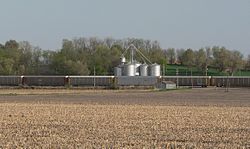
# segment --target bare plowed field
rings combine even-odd
[[[123,91],[113,91],[101,90],[97,91],[75,90],[0,90],[0,148],[137,148],[233,148],[250,148],[250,89],[230,89],[228,93],[223,89],[206,88],[208,89],[196,89],[160,92],[152,91],[135,91],[131,90]]]

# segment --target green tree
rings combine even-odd
[[[4,45],[0,43],[0,49],[4,49],[6,47]]]
[[[99,75],[107,75],[111,73],[109,70],[113,68],[110,67],[114,66],[112,64],[112,59],[115,57],[113,57],[111,49],[108,48],[108,47],[100,45],[100,46],[97,47],[94,54],[92,56],[92,64],[91,64],[89,69],[92,70],[91,72],[93,72],[94,66],[95,68],[96,74]]]
[[[68,60],[63,63],[64,67],[64,73],[63,71],[64,75],[68,74],[66,75],[88,75],[89,73],[89,71],[88,71],[86,63],[80,62],[82,61],[76,61]]]
[[[20,49],[19,48],[19,44],[14,40],[10,40],[6,42],[5,45],[4,49],[1,50],[1,54],[3,58],[2,65],[6,64],[8,66],[8,70],[6,67],[6,72],[5,74],[17,75],[18,73],[19,65],[21,64],[19,64],[22,53]]]
[[[157,63],[161,65],[165,65],[166,66],[167,64],[166,53],[163,53],[165,52],[161,49],[152,49],[149,53],[149,59],[150,59],[152,63]]]
[[[1,58],[0,61],[0,73],[3,75],[10,75],[14,74],[14,63],[15,63],[13,59],[9,58]]]
[[[188,49],[184,52],[183,57],[183,64],[189,67],[190,69],[195,63],[195,55],[193,50],[192,49]]]

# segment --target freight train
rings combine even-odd
[[[156,84],[165,81],[170,81],[176,83],[177,86],[182,86],[205,87],[209,86],[226,87],[250,87],[250,76],[243,77],[237,76],[131,76],[73,76],[0,76],[0,86],[2,87],[6,86],[21,87],[35,87],[35,86],[39,87],[43,86],[54,87],[66,87],[70,86],[75,87],[96,87],[113,88],[123,86],[156,86]]]

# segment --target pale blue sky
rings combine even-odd
[[[121,39],[129,37],[143,38],[145,39],[158,40],[163,48],[173,47],[176,48],[191,48],[196,49],[203,47],[216,45],[238,50],[246,54],[250,54],[250,0],[38,0],[0,0],[0,44],[10,39],[15,39],[19,41],[26,40],[30,41],[33,45],[37,45],[44,49],[59,49],[63,38],[71,39],[75,37],[101,37],[99,38],[111,37]]]

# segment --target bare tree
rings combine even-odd
[[[166,55],[168,60],[170,64],[175,64],[176,60],[176,56],[175,49],[173,48],[168,48],[166,51]]]
[[[15,40],[10,40],[6,42],[5,45],[5,49],[18,49],[19,45],[17,41]]]
[[[74,48],[75,49],[80,52],[82,53],[87,50],[87,46],[88,42],[86,38],[82,37],[78,38],[74,38],[72,41],[72,45]]]
[[[182,64],[183,64],[183,56],[185,52],[185,50],[183,49],[180,49],[176,50],[177,59],[177,63]]]
[[[238,51],[231,51],[230,53],[229,62],[229,66],[231,75],[232,75],[237,71],[243,67],[243,55]]]
[[[196,51],[195,54],[195,66],[200,70],[204,72],[205,72],[206,68],[206,59],[207,59],[205,50],[202,48],[203,49],[199,49],[199,51]]]
[[[230,51],[225,48],[226,47],[221,47],[221,48],[216,46],[212,48],[213,54],[213,65],[219,69],[220,71],[224,71],[228,68],[228,64],[230,55]]]
[[[104,44],[109,48],[111,48],[113,45],[115,41],[113,38],[109,37],[108,37],[104,39]]]
[[[249,54],[247,59],[246,62],[246,69],[249,70],[250,70],[250,54]]]

